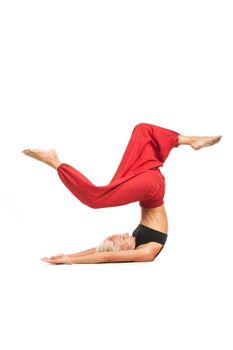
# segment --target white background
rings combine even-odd
[[[2,0],[0,7],[0,94],[0,153],[1,157],[0,198],[1,327],[0,348],[5,349],[113,349],[202,349],[213,348],[232,349],[232,248],[232,129],[230,125],[233,112],[232,101],[233,87],[232,16],[231,1],[133,1],[127,0],[109,1],[20,1]],[[186,145],[173,150],[162,170],[167,182],[165,201],[169,220],[169,236],[164,250],[154,262],[86,265],[50,265],[41,261],[39,257],[61,253],[71,253],[97,245],[108,234],[132,232],[139,223],[140,211],[138,203],[112,208],[92,209],[83,205],[62,184],[54,169],[25,156],[20,151],[25,148],[55,148],[61,160],[76,167],[97,185],[107,185],[115,172],[135,124],[141,122],[153,123],[189,135],[224,135],[219,145],[195,151]]]

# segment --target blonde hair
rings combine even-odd
[[[120,247],[111,240],[107,238],[108,239],[103,240],[96,249],[96,252],[104,252],[113,251],[117,251],[121,250]]]

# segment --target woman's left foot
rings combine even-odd
[[[206,147],[211,146],[219,142],[222,136],[220,135],[218,136],[197,136],[193,137],[193,141],[191,143],[191,147],[196,150],[198,150],[204,147]]]

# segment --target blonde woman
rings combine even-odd
[[[103,240],[98,247],[72,254],[61,254],[54,256],[41,258],[43,261],[53,264],[80,264],[116,262],[144,262],[153,261],[163,248],[167,239],[168,227],[168,221],[164,205],[165,179],[159,168],[163,165],[172,149],[181,145],[189,145],[195,150],[214,145],[221,140],[221,136],[185,136],[175,131],[147,123],[139,123],[134,128],[127,146],[117,170],[109,184],[105,186],[96,186],[79,171],[68,164],[61,162],[54,150],[45,150],[27,149],[23,151],[24,154],[45,163],[55,169],[64,185],[84,204],[94,209],[108,207],[121,206],[138,201],[141,208],[141,221],[131,235],[127,233],[110,235]]]

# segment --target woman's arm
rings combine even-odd
[[[128,250],[121,251],[107,252],[103,252],[97,253],[90,255],[74,257],[75,258],[69,258],[69,264],[79,264],[102,263],[125,262],[140,262],[153,261],[155,257],[154,253],[151,249],[147,248],[148,249]]]
[[[71,258],[72,258],[80,256],[89,255],[94,254],[96,252],[96,248],[91,248],[89,249],[75,253],[69,254],[59,254],[52,256],[49,257],[49,259],[55,259],[60,258],[65,256]]]
[[[142,262],[153,261],[158,253],[160,248],[156,247],[156,249],[152,246],[147,247],[133,250],[127,250],[107,252],[92,253],[92,254],[73,257],[66,255],[49,258],[42,258],[43,261],[55,264],[89,264],[102,263],[125,262]]]
[[[55,256],[49,257],[45,257],[41,258],[41,260],[54,264],[79,264],[96,263],[107,262],[106,259],[106,253],[95,253],[93,254],[85,255],[81,255],[74,257],[70,257],[70,255],[66,255],[62,254]]]
[[[81,256],[90,255],[94,254],[96,252],[96,248],[91,248],[89,249],[75,253],[71,254],[67,254],[67,255],[69,258],[73,258]]]

